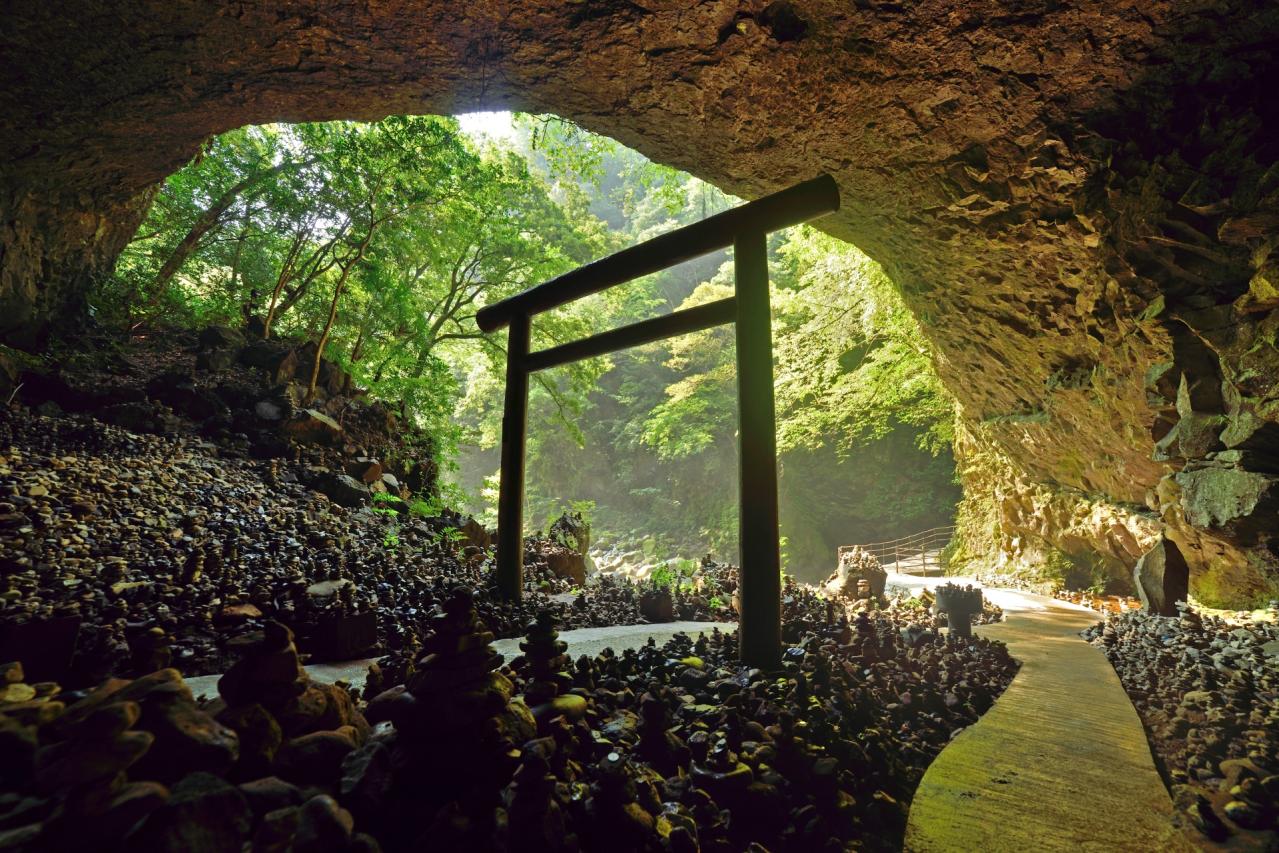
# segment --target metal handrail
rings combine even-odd
[[[840,546],[842,548],[860,547],[864,550],[874,547],[885,545],[892,545],[906,542],[910,540],[929,536],[936,533],[944,533],[949,536],[954,534],[955,529],[955,525],[943,525],[914,533],[894,539],[877,542],[856,545]]]
[[[903,564],[909,565],[915,561],[919,562],[920,573],[927,577],[929,569],[929,554],[934,551],[942,550],[952,539],[956,528],[953,524],[928,529],[895,539],[860,545],[852,545],[840,546],[836,553],[840,555],[854,548],[858,548],[871,554],[882,562],[888,562],[888,557],[892,557],[891,561],[898,571],[903,571]],[[939,571],[942,567],[938,561],[936,567]]]

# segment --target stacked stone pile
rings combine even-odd
[[[336,783],[307,768],[295,767],[297,785],[271,773],[256,745],[280,735],[280,726],[255,702],[256,715],[217,714],[241,724],[240,732],[214,717],[215,708],[199,708],[177,671],[164,669],[134,680],[110,679],[93,690],[64,694],[53,684],[25,684],[19,665],[0,666],[5,681],[0,696],[0,738],[5,746],[4,772],[0,779],[0,844],[5,850],[40,851],[82,849],[87,842],[96,850],[141,850],[176,853],[249,849],[312,851],[376,851],[379,845],[370,837],[355,832],[352,816],[335,801]],[[311,717],[296,708],[293,718],[281,717],[291,731],[307,716],[312,738],[338,734],[317,728],[335,721]],[[244,700],[277,698],[264,682],[240,684]],[[348,702],[348,728],[366,727]],[[258,654],[253,669],[260,670],[265,658]]]
[[[842,849],[851,837],[874,849],[898,849],[909,799],[928,763],[959,729],[977,720],[1010,681],[1016,666],[1001,645],[984,641],[948,642],[932,633],[904,641],[908,621],[890,612],[860,612],[854,621],[803,587],[788,595],[785,662],[775,674],[740,667],[735,636],[719,633],[569,662],[548,610],[528,624],[522,658],[503,668],[469,590],[457,587],[433,605],[422,650],[406,683],[376,696],[361,715],[342,686],[319,685],[305,675],[288,628],[272,622],[233,645],[240,659],[219,682],[220,699],[201,709],[173,669],[131,681],[114,680],[65,700],[54,684],[27,684],[19,667],[6,667],[0,714],[4,741],[11,747],[0,792],[0,835],[13,850],[58,849],[76,831],[94,830],[99,849],[179,849],[410,850],[572,851],[586,849],[731,851],[757,844],[774,851]]]
[[[1269,617],[1229,620],[1201,613],[1183,604],[1178,617],[1163,617],[1135,611],[1113,616],[1085,632],[1085,636],[1103,649],[1118,673],[1149,733],[1159,768],[1169,784],[1183,820],[1214,842],[1229,842],[1233,849],[1273,849],[1279,842],[1279,603],[1274,603]]]
[[[90,685],[115,674],[142,674],[170,664],[189,676],[225,671],[237,658],[230,641],[274,619],[290,626],[311,659],[334,657],[342,631],[362,614],[376,613],[373,641],[362,649],[346,644],[345,658],[382,651],[393,654],[422,641],[431,606],[459,583],[479,590],[475,603],[483,618],[503,637],[516,636],[539,609],[552,608],[558,623],[570,628],[642,622],[636,585],[609,577],[597,577],[570,597],[575,582],[555,575],[539,558],[528,562],[525,603],[514,607],[491,594],[483,528],[455,514],[428,519],[350,510],[304,486],[297,462],[227,458],[223,448],[194,437],[135,434],[84,416],[44,417],[19,407],[0,422],[0,610],[0,655],[68,645],[52,674],[67,684]],[[680,618],[713,619],[731,615],[726,606],[711,608],[712,594],[689,594],[681,598]]]

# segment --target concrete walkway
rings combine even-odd
[[[669,623],[586,628],[560,632],[560,638],[568,644],[568,652],[575,660],[579,655],[596,656],[606,647],[610,647],[616,652],[645,645],[651,636],[660,647],[678,633],[684,633],[695,639],[702,631],[709,635],[716,626],[722,631],[736,631],[736,623],[680,621]],[[358,689],[364,689],[368,668],[377,658],[350,661],[306,665],[305,669],[314,679],[325,682],[344,681]],[[186,678],[185,681],[196,696],[216,697],[219,674]],[[523,638],[496,640],[492,646],[508,661],[520,655],[519,644]]]
[[[1103,654],[1078,637],[1078,632],[1099,619],[1094,612],[1065,602],[1008,590],[987,590],[987,597],[1005,609],[1005,622],[975,629],[979,634],[1005,642],[1022,666],[1009,688],[977,723],[960,733],[929,767],[911,804],[904,849],[921,853],[940,851],[1018,851],[1177,851],[1194,849],[1172,825],[1173,805],[1153,763],[1143,727],[1115,672]],[[911,587],[934,586],[949,580],[892,576],[889,582]]]

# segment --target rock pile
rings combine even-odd
[[[231,641],[273,619],[288,625],[312,659],[346,658],[383,651],[392,655],[421,641],[432,605],[460,583],[479,590],[475,601],[483,619],[502,637],[516,636],[540,608],[551,608],[560,624],[577,627],[641,623],[638,587],[606,576],[594,579],[572,598],[573,582],[556,576],[540,558],[529,560],[525,604],[513,607],[488,593],[485,530],[470,520],[450,514],[427,518],[348,509],[303,486],[308,465],[279,459],[260,461],[226,456],[226,449],[194,437],[135,434],[84,416],[41,417],[19,407],[0,423],[0,537],[0,655],[42,653],[44,676],[75,685],[91,685],[112,674],[141,674],[171,664],[188,676],[225,671],[237,658]],[[679,618],[716,619],[728,614],[725,593],[715,608],[709,591],[681,595]]]
[[[887,579],[887,573],[878,559],[873,555],[858,546],[844,546],[839,549],[837,570],[822,584],[828,594],[854,600],[881,599],[884,595]]]
[[[347,762],[341,787],[357,816],[381,827],[382,840],[392,849],[492,849],[492,838],[501,830],[500,793],[513,776],[520,754],[517,746],[535,736],[535,725],[527,706],[511,702],[515,689],[509,678],[496,671],[502,660],[490,645],[494,637],[477,617],[471,591],[458,587],[431,619],[432,632],[424,644],[423,655],[408,682],[375,698],[369,708],[375,720],[388,719],[394,728],[379,733]]]
[[[1279,620],[1279,605],[1274,604],[1272,619],[1230,621],[1183,606],[1178,617],[1162,617],[1136,611],[1110,617],[1084,634],[1109,657],[1146,726],[1160,770],[1171,789],[1183,820],[1216,843],[1230,840],[1231,849],[1272,850],[1279,842]]]
[[[246,726],[244,738],[198,706],[177,671],[167,668],[132,681],[113,679],[86,693],[62,694],[52,683],[25,685],[20,667],[6,664],[0,704],[0,735],[5,745],[4,773],[0,777],[0,837],[6,850],[33,851],[82,849],[87,838],[97,850],[142,850],[178,853],[245,849],[318,851],[367,851],[379,849],[372,838],[354,832],[352,816],[332,799],[337,789],[321,776],[298,767],[300,786],[264,773],[253,739],[261,740],[272,723],[258,705],[259,718]],[[312,737],[335,733],[316,731]]]
[[[528,624],[523,657],[504,669],[467,588],[453,589],[432,607],[426,639],[408,681],[375,697],[362,717],[343,688],[307,679],[288,629],[272,621],[232,645],[241,658],[219,682],[220,699],[200,709],[174,670],[162,670],[131,682],[116,679],[66,705],[53,684],[25,684],[20,668],[6,667],[0,717],[8,756],[0,796],[0,830],[16,850],[56,849],[74,828],[92,827],[102,849],[222,849],[387,850],[567,851],[581,849],[731,851],[757,844],[774,851],[841,849],[854,837],[872,849],[898,849],[911,793],[935,752],[989,707],[1017,668],[1001,645],[981,640],[945,642],[934,633],[903,643],[907,622],[890,612],[859,612],[854,625],[808,588],[788,590],[785,663],[776,674],[740,667],[734,636],[719,633],[569,662],[548,610]]]

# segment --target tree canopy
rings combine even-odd
[[[95,298],[98,311],[133,323],[246,324],[267,336],[311,339],[376,395],[405,403],[417,426],[434,436],[444,463],[459,462],[456,480],[481,508],[483,480],[497,469],[505,337],[481,334],[473,321],[477,309],[617,249],[726,208],[737,201],[707,184],[554,117],[522,116],[511,141],[476,141],[448,117],[394,117],[372,124],[345,122],[240,128],[211,140],[197,159],[167,180],[140,230]],[[950,453],[953,407],[932,371],[928,346],[880,267],[854,248],[809,228],[774,234],[770,242],[783,526],[793,564],[820,567],[844,540],[884,538],[948,519],[957,496]],[[721,327],[537,374],[530,418],[529,515],[538,521],[574,500],[594,501],[597,528],[619,543],[734,555],[736,546],[736,396],[732,329]],[[534,322],[534,349],[730,294],[731,255],[720,252],[541,315]]]

